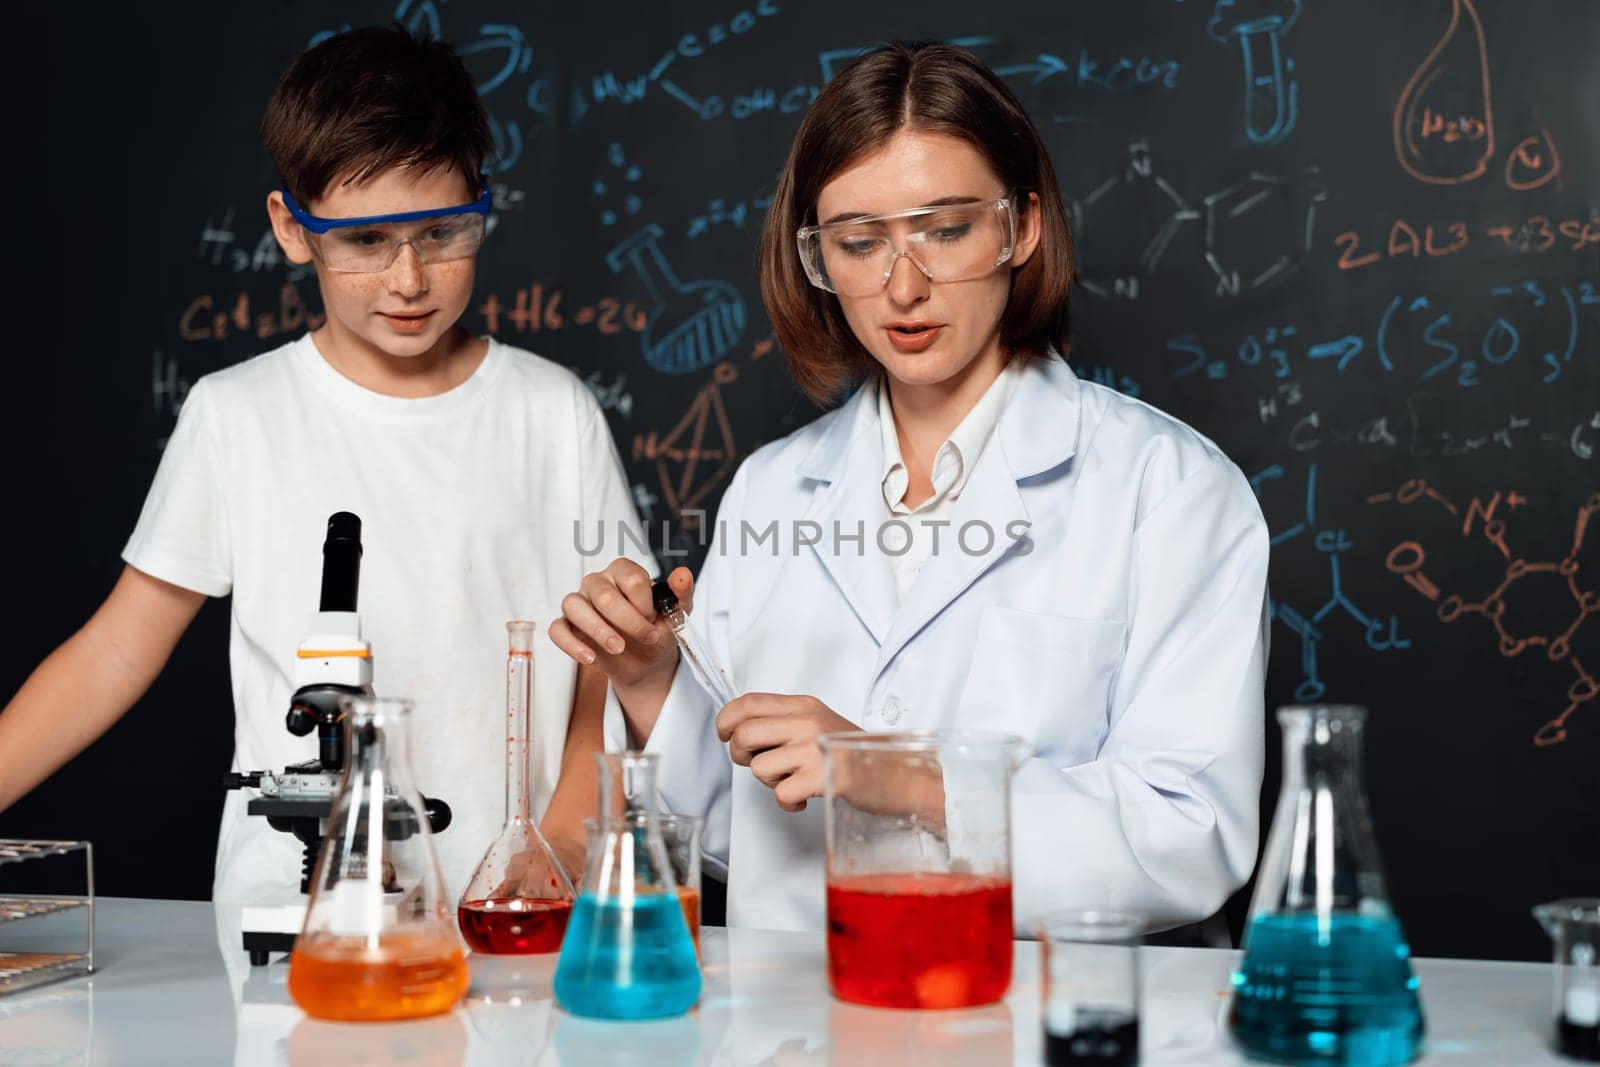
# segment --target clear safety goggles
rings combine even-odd
[[[976,279],[992,272],[1010,259],[1015,245],[1017,221],[1013,196],[984,202],[915,208],[802,228],[795,233],[802,263],[811,284],[835,294],[853,297],[871,296],[884,288],[899,257],[906,257],[932,282],[952,282]]]
[[[282,190],[284,201],[294,219],[307,231],[308,241],[324,268],[339,273],[373,273],[385,271],[396,261],[403,246],[410,245],[423,265],[469,258],[482,246],[493,198],[485,178],[479,198],[471,203],[442,208],[354,218],[325,218],[308,213],[298,205],[286,189]]]

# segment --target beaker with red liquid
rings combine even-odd
[[[462,935],[474,952],[493,954],[537,954],[558,952],[571,916],[575,893],[568,875],[530,814],[532,645],[536,628],[533,622],[513,621],[506,623],[508,638],[506,722],[506,820],[470,879],[458,905],[457,916]]]
[[[1026,749],[1014,735],[959,731],[916,731],[899,733],[848,732],[824,735],[818,742],[824,753],[828,973],[833,994],[842,1001],[889,1008],[936,1009],[972,1007],[1000,1000],[1009,988],[1014,953],[1010,851],[1010,778]]]

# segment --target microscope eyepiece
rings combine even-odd
[[[325,543],[323,547],[323,565],[320,601],[320,610],[324,612],[352,612],[356,610],[359,584],[360,561],[362,555],[360,518],[351,512],[337,512],[329,518]]]

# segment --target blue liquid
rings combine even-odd
[[[697,1003],[701,989],[701,977],[695,953],[677,894],[653,894],[636,896],[631,906],[622,906],[612,897],[601,902],[592,892],[579,895],[563,942],[554,980],[556,1001],[573,1015],[611,1019],[653,1019],[681,1015]]]
[[[1323,1063],[1370,1067],[1408,1063],[1421,1052],[1424,1025],[1407,946],[1397,920],[1334,914],[1323,938],[1317,916],[1279,914],[1257,917],[1249,931],[1245,957],[1233,977],[1234,993],[1228,1025],[1235,1040],[1251,1056],[1291,1064]]]

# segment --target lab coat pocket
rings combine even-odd
[[[1108,727],[1111,688],[1122,657],[1126,627],[1122,621],[1046,615],[992,604],[984,609],[970,667],[960,702],[963,723],[1018,733],[1041,754],[1072,762],[1093,759]]]

